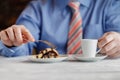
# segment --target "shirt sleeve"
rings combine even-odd
[[[13,57],[20,56],[31,55],[33,45],[35,44],[33,42],[31,46],[30,44],[32,43],[27,44],[23,44],[22,46],[17,47],[13,47],[9,48],[5,46],[1,41],[0,44],[1,45],[0,48],[0,55],[7,57]],[[28,45],[29,45],[29,46],[28,47]]]
[[[118,32],[120,32],[120,0],[111,0],[108,5],[106,9],[106,19],[105,20],[106,24],[105,28],[105,32],[113,31]]]
[[[40,15],[40,4],[39,0],[34,0],[36,1],[31,1],[29,4],[21,14],[16,22],[17,25],[23,25],[29,30],[36,40],[38,40],[40,36],[39,37],[40,31],[40,26],[41,22]],[[37,46],[36,45],[35,43],[30,43],[24,44],[18,47],[14,47],[10,48],[6,47],[1,41],[0,43],[0,55],[8,57],[12,57],[21,56],[30,55],[32,52],[33,47]]]

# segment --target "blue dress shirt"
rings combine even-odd
[[[43,0],[34,0],[29,3],[29,4],[21,14],[16,23],[18,25],[23,25],[29,30],[36,40],[46,40],[52,43],[57,46],[57,50],[58,50],[60,54],[65,54],[66,52],[67,43],[69,27],[69,23],[71,19],[72,15],[71,9],[68,6],[68,4],[70,0],[46,0],[46,2],[40,2]],[[80,8],[80,10],[83,22],[82,26],[83,28],[83,38],[93,39],[97,39],[101,37],[104,33],[111,31],[113,31],[120,32],[120,0],[76,0],[79,1],[81,3]],[[24,44],[18,47],[15,47],[9,48],[3,45],[2,41],[0,44],[0,54],[4,56],[11,57],[19,56],[28,55],[32,54],[32,49],[35,48],[39,51],[41,49],[46,46],[42,43],[37,43],[39,42]]]

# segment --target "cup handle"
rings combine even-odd
[[[95,53],[97,54],[102,50],[100,49]]]

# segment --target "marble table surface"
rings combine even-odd
[[[120,59],[107,59],[100,61],[94,62],[90,62],[72,61],[67,61],[56,63],[36,63],[29,61],[27,57],[22,57],[10,58],[0,57],[0,80],[120,80]]]

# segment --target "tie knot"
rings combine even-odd
[[[74,10],[77,11],[75,10],[79,10],[80,2],[73,2],[71,1],[68,5]]]

